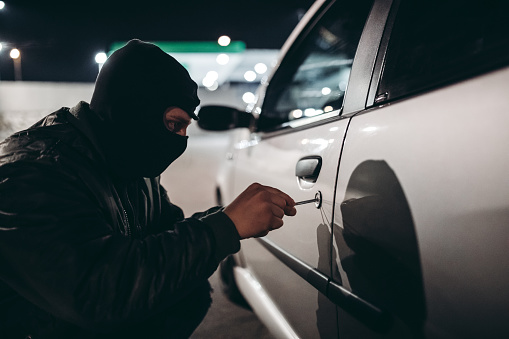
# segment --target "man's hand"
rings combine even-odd
[[[243,192],[229,205],[225,208],[224,212],[234,223],[241,238],[258,237],[264,236],[272,230],[280,228],[283,224],[283,219],[284,215],[293,216],[296,214],[295,201],[288,195],[275,188],[254,183],[252,184]]]

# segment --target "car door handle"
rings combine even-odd
[[[305,181],[314,183],[317,179],[321,169],[322,165],[322,158],[319,156],[308,156],[299,160],[296,165],[295,174],[298,178]]]

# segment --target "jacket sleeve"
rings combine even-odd
[[[103,212],[81,183],[67,171],[59,170],[58,166],[19,162],[2,166],[0,174],[0,245],[1,279],[32,303],[62,319],[87,329],[99,331],[110,331],[134,320],[142,321],[166,309],[177,302],[212,274],[223,257],[238,250],[240,245],[232,223],[226,215],[219,211],[203,217],[184,219],[174,224],[169,230],[150,235],[140,240],[128,238],[116,233],[104,217]]]
[[[215,206],[203,212],[194,213],[188,220],[199,220],[205,222],[210,228],[213,234],[216,245],[215,258],[218,263],[224,259],[228,255],[237,252],[240,248],[240,236],[234,224],[228,216],[223,213],[224,207],[220,206]],[[175,218],[181,215],[180,219],[183,219],[183,212],[179,207],[171,203],[166,191],[164,187],[160,186],[161,197],[162,227],[170,227],[174,224]]]

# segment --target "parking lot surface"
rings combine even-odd
[[[274,339],[265,326],[261,323],[253,312],[235,304],[229,301],[222,292],[218,272],[216,272],[209,280],[214,291],[212,295],[213,302],[209,311],[204,320],[192,335],[190,339],[208,339],[212,338],[231,339]]]

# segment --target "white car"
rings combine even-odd
[[[214,130],[236,129],[217,187],[218,201],[226,205],[253,181],[279,188],[296,200],[318,200],[297,206],[297,216],[284,218],[285,225],[263,238],[243,240],[241,252],[224,262],[222,273],[231,290],[236,288],[277,338],[509,338],[509,2],[504,0],[461,1],[457,0],[363,0],[337,1],[317,0],[281,49],[281,60],[268,80],[259,87],[256,103],[245,113],[229,107],[203,107],[199,114],[202,128]]]

